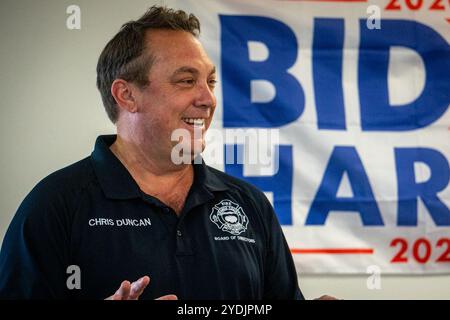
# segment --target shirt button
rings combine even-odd
[[[164,207],[164,211],[165,213],[169,213],[170,209],[166,207]]]
[[[179,230],[177,230],[177,236],[181,237],[182,236],[182,232]]]

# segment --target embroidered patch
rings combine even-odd
[[[219,229],[223,231],[228,232],[234,235],[238,235],[247,230],[248,218],[241,207],[237,204],[230,200],[226,199],[220,202],[214,206],[210,215],[210,219]]]

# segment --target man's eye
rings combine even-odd
[[[211,80],[209,80],[209,85],[211,86],[215,86],[217,84],[217,80],[213,79]]]
[[[195,81],[194,79],[184,79],[179,81],[181,84],[192,85],[196,82]]]

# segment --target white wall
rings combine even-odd
[[[95,86],[95,69],[98,56],[105,44],[125,21],[139,17],[152,3],[159,3],[163,1],[140,1],[96,0],[38,0],[1,0],[0,5],[0,146],[2,151],[0,159],[0,238],[2,239],[9,223],[20,202],[37,182],[51,172],[76,161],[90,154],[97,134],[114,133],[114,128],[107,118],[102,106],[100,97]],[[308,299],[327,293],[346,299],[450,299],[450,276],[382,276],[381,281],[382,290],[367,290],[365,276],[305,276],[300,277],[301,288]],[[66,8],[73,3],[81,7],[81,30],[67,30],[66,25]]]

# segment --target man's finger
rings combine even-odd
[[[320,297],[313,300],[338,300],[338,299],[332,296],[326,295],[324,295]]]
[[[115,293],[115,294],[106,299],[107,300],[122,300],[121,296],[119,294]]]
[[[150,278],[148,276],[144,276],[131,284],[131,288],[130,292],[129,299],[133,300],[137,300],[142,293],[150,282]]]
[[[119,299],[114,299],[117,300],[128,300],[130,292],[131,286],[130,282],[126,280],[122,282],[119,288],[113,296],[114,297],[119,297]]]
[[[177,296],[172,294],[168,295],[162,296],[154,300],[178,300]]]
[[[105,299],[106,300],[124,300],[128,299],[128,297],[130,289],[130,285],[129,281],[123,281],[120,286],[118,290],[112,295]]]

